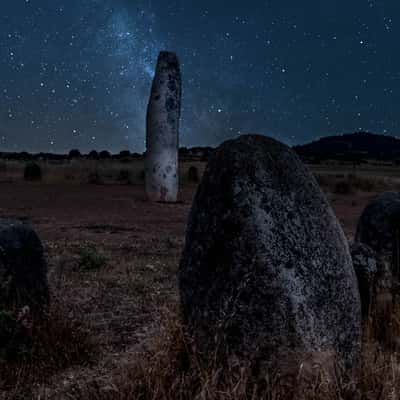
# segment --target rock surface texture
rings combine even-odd
[[[373,299],[376,294],[376,288],[378,277],[378,264],[379,266],[378,255],[371,248],[361,243],[355,242],[350,246],[354,269],[357,277],[359,287],[362,309],[363,318],[368,316]]]
[[[177,57],[174,53],[166,52],[161,52],[159,56],[147,111],[146,158],[145,172],[146,176],[146,192],[150,201],[177,202],[179,182],[178,167],[179,129],[181,103],[181,78],[179,62]]]
[[[199,352],[210,357],[216,352],[224,360],[263,369],[293,353],[308,356],[315,354],[335,354],[337,360],[350,369],[357,363],[360,348],[361,310],[358,288],[347,241],[333,212],[313,176],[290,148],[270,138],[258,135],[246,135],[234,140],[227,141],[220,146],[210,160],[195,198],[189,218],[185,247],[180,265],[179,284],[184,319]]]
[[[42,315],[48,306],[49,298],[49,291],[47,279],[47,267],[43,255],[43,249],[40,240],[34,231],[28,226],[18,221],[5,219],[0,219],[0,308],[4,310],[13,310],[18,311],[28,306],[33,315]]]
[[[375,251],[383,260],[391,266],[393,277],[399,279],[400,273],[400,193],[394,192],[385,192],[379,196],[366,207],[361,216],[358,223],[355,241],[360,242],[365,244]]]

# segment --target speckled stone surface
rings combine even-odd
[[[189,218],[185,246],[180,265],[179,282],[182,307],[185,323],[193,335],[199,353],[210,355],[218,347],[219,355],[253,366],[269,365],[290,352],[309,354],[334,352],[347,368],[351,368],[358,360],[360,348],[361,308],[357,282],[346,238],[332,210],[313,176],[290,148],[270,138],[257,135],[245,135],[235,140],[227,141],[219,147],[209,162],[195,198]]]
[[[37,315],[42,315],[47,307],[49,300],[49,291],[47,279],[47,266],[43,256],[43,249],[40,240],[32,228],[16,220],[0,219],[0,308],[17,310],[29,305],[31,311]]]
[[[369,313],[373,298],[376,293],[376,287],[378,279],[378,265],[380,270],[384,268],[379,261],[377,253],[366,245],[358,242],[353,242],[350,247],[353,263],[357,278],[359,287],[362,307],[362,313],[363,317],[367,317]]]
[[[179,62],[177,56],[170,52],[161,52],[159,56],[147,111],[146,156],[145,168],[146,184],[146,190],[149,200],[154,201],[173,202],[177,201],[179,185],[178,178],[179,127],[181,106],[181,78]]]

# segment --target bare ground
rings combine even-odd
[[[43,241],[49,268],[49,280],[53,296],[63,304],[67,317],[82,321],[96,345],[90,361],[36,379],[27,396],[38,398],[69,399],[78,397],[79,387],[95,380],[102,390],[111,392],[115,389],[110,384],[109,376],[112,370],[127,365],[135,359],[135,355],[157,335],[161,317],[166,310],[176,308],[178,303],[177,279],[177,269],[184,240],[185,225],[196,185],[186,184],[181,194],[181,204],[153,204],[146,202],[143,185],[93,185],[80,183],[28,183],[16,181],[0,184],[0,217],[19,218],[31,223]],[[328,197],[349,238],[353,235],[358,217],[367,203],[375,196],[376,192],[357,192],[350,195],[341,195],[328,193]],[[87,246],[94,246],[96,250],[105,260],[104,265],[91,271],[80,267],[80,251]],[[0,398],[18,398],[19,392],[9,388],[0,392]]]

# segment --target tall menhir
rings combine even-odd
[[[178,197],[178,189],[179,185],[178,168],[179,128],[181,104],[181,76],[179,62],[176,54],[169,52],[160,52],[158,59],[155,76],[153,81],[147,113],[146,154],[145,168],[146,190],[149,201],[176,202]]]

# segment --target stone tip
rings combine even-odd
[[[172,57],[177,58],[177,56],[175,52],[167,51],[160,51],[159,54],[159,58],[167,58]]]
[[[158,60],[158,64],[163,63],[167,63],[168,65],[175,66],[179,66],[179,60],[177,54],[173,52],[167,51],[162,51],[159,53]]]

